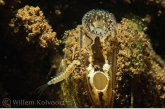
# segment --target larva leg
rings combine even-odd
[[[41,94],[44,90],[45,89],[50,85],[55,84],[62,81],[63,80],[69,77],[69,76],[74,70],[79,64],[80,66],[80,61],[78,60],[74,60],[66,69],[65,71],[52,79],[48,82],[46,82],[48,83],[44,85],[39,87],[38,89],[37,87],[37,91],[39,88],[38,94],[40,94],[41,96]]]

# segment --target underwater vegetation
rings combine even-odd
[[[106,1],[93,2],[93,6],[88,6],[88,1],[81,2],[73,1],[61,1],[57,2],[52,0],[48,1],[22,1],[18,0],[10,1],[0,0],[0,12],[3,16],[0,17],[1,45],[1,55],[0,70],[1,74],[0,89],[0,100],[3,101],[6,97],[10,99],[5,106],[2,102],[1,107],[15,107],[19,106],[32,107],[165,107],[165,66],[163,58],[164,58],[164,39],[159,37],[164,35],[163,31],[164,5],[164,1],[154,0],[137,1],[123,0],[116,1],[112,0],[108,2]],[[34,101],[36,102],[34,104],[18,105],[14,104],[11,100]],[[58,104],[37,104],[36,100],[45,101],[51,101],[58,102]],[[155,49],[159,47],[163,49]]]

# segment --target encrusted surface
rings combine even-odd
[[[36,43],[40,45],[40,46],[44,48],[49,47],[55,48],[56,47],[59,45],[59,42],[56,37],[56,32],[53,32],[52,28],[51,27],[47,22],[44,16],[42,10],[41,12],[39,7],[26,6],[23,8],[18,10],[18,13],[16,14],[16,18],[12,19],[10,25],[11,27],[15,28],[14,31],[16,33],[20,31],[21,26],[23,26],[28,35],[27,34],[26,40],[31,43],[33,44]]]
[[[151,46],[149,40],[143,30],[144,26],[141,26],[141,22],[134,22],[137,20],[129,20],[123,17],[122,22],[116,25],[115,32],[116,30],[115,39],[110,44],[115,45],[117,52],[117,60],[116,67],[117,65],[116,74],[116,78],[111,79],[116,79],[115,90],[114,107],[163,107],[165,98],[164,97],[165,92],[164,89],[164,85],[165,73],[163,69],[164,64],[157,55],[156,55]],[[65,43],[66,45],[64,51],[65,55],[65,59],[68,63],[72,63],[73,59],[80,60],[81,64],[78,68],[76,68],[69,78],[64,81],[61,86],[63,94],[61,94],[61,98],[65,101],[68,107],[93,107],[92,105],[91,96],[87,89],[87,85],[85,77],[85,73],[87,72],[85,68],[87,67],[89,63],[88,59],[89,55],[85,50],[80,49],[78,44],[79,42],[79,36],[81,28],[83,27],[79,26],[74,30],[65,32]],[[107,43],[111,41],[109,39]],[[160,102],[156,102],[156,100],[159,101]]]
[[[165,105],[164,103],[164,99],[163,99],[159,97],[165,93],[165,91],[160,91],[156,89],[157,85],[164,86],[165,72],[163,68],[164,64],[164,62],[159,60],[161,59],[155,54],[150,44],[149,39],[146,38],[146,34],[142,31],[143,28],[138,26],[140,26],[140,22],[134,22],[130,20],[125,19],[124,18],[118,26],[117,25],[116,32],[117,32],[116,37],[119,43],[119,47],[117,63],[117,83],[116,90],[117,94],[116,99],[116,106],[118,107],[120,105],[126,107],[132,106],[131,105],[131,97],[133,97],[132,101],[133,105],[133,107],[162,107]],[[158,82],[157,77],[161,76],[162,79]],[[158,96],[156,97],[158,98],[154,98],[154,95]],[[155,100],[159,101],[160,102],[155,102]]]

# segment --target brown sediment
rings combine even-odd
[[[164,87],[165,82],[164,61],[158,56],[157,56],[153,50],[149,40],[143,29],[146,27],[142,25],[142,22],[134,19],[134,20],[123,18],[121,22],[116,26],[115,31],[115,40],[113,44],[116,44],[117,56],[117,65],[115,93],[114,107],[164,107],[165,95],[165,85]],[[81,26],[78,26],[75,30],[67,31],[65,34],[65,43],[66,45],[64,49],[65,57],[63,58],[67,60],[71,64],[74,59],[78,59],[82,62],[87,62],[86,64],[82,63],[80,67],[75,69],[75,70],[68,79],[65,80],[61,85],[62,92],[60,98],[66,102],[66,107],[92,107],[92,102],[90,98],[90,95],[87,90],[86,77],[86,68],[88,64],[88,58],[89,54],[85,50],[79,48],[78,44],[80,36],[80,32]],[[76,46],[76,50],[75,47],[73,47]]]
[[[26,6],[23,8],[19,9],[16,15],[15,14],[15,18],[11,19],[11,21],[9,24],[10,28],[11,26],[11,33],[12,37],[8,37],[10,38],[9,43],[13,45],[17,50],[21,52],[22,56],[26,59],[24,59],[26,64],[34,65],[31,63],[34,63],[36,59],[41,61],[46,56],[47,56],[49,51],[51,51],[51,53],[56,52],[58,45],[59,47],[60,41],[57,39],[55,31],[54,33],[51,27],[48,23],[39,7]]]
[[[143,58],[143,51],[145,46],[150,47],[149,40],[146,39],[146,35],[142,32],[138,32],[142,30],[139,29],[138,31],[138,25],[130,20],[126,19],[123,19],[120,24],[116,27],[116,37],[118,44],[118,54],[117,59],[118,57],[117,64],[117,73],[122,73],[123,71],[131,74],[128,75],[140,74],[138,73],[144,72],[145,66],[145,64]]]
[[[23,8],[18,10],[18,13],[16,14],[16,18],[12,19],[10,25],[13,29],[14,27],[14,33],[18,33],[20,31],[21,27],[23,27],[25,32],[27,33],[26,40],[31,43],[34,44],[34,43],[38,44],[43,48],[49,47],[56,48],[59,44],[59,42],[56,37],[56,32],[53,32],[52,28],[51,27],[47,22],[44,16],[42,10],[41,12],[39,7],[26,6]]]
[[[159,56],[156,55],[152,48],[149,40],[146,35],[143,31],[139,30],[139,24],[127,19],[123,19],[116,29],[116,37],[118,41],[119,44],[117,60],[117,77],[116,86],[117,84],[116,91],[116,102],[115,106],[120,107],[119,104],[124,104],[120,106],[128,107],[131,106],[130,100],[131,94],[132,92],[133,98],[133,107],[164,107],[164,99],[163,97],[165,93],[165,91],[161,90],[164,86],[165,75],[164,66],[164,61],[161,60]],[[159,89],[156,87],[160,86],[161,88]],[[159,80],[158,77],[162,77]],[[133,87],[133,90],[131,90],[131,87]],[[159,101],[160,102],[155,102],[155,101]]]
[[[5,5],[5,2],[2,0],[0,0],[0,5]]]
[[[5,44],[4,51],[7,51],[3,54],[2,55],[2,60],[4,57],[4,61],[1,64],[1,70],[2,76],[1,80],[3,81],[4,93],[8,93],[4,96],[0,96],[4,98],[8,97],[11,99],[27,99],[35,101],[40,99],[35,91],[36,88],[46,81],[46,78],[45,78],[47,74],[44,74],[44,72],[48,73],[49,69],[49,61],[48,54],[50,53],[49,51],[53,52],[57,52],[57,48],[60,43],[60,42],[56,37],[56,32],[53,32],[52,28],[51,27],[48,23],[45,17],[39,7],[37,7],[25,6],[25,7],[11,13],[12,18],[6,18],[7,20],[11,19],[11,21],[5,21],[8,23],[2,23],[5,31],[9,31],[4,33],[3,32],[4,36],[0,38],[3,39],[2,44],[4,43]],[[20,1],[16,0],[18,1],[12,1],[15,2],[11,4],[13,8],[10,10],[14,11],[14,5]],[[5,6],[9,6],[9,1],[8,3],[7,1]],[[37,104],[36,103],[34,105],[30,105],[27,107],[32,107]],[[22,87],[22,90],[18,89]],[[54,97],[49,97],[49,99],[50,99]],[[43,107],[41,105],[37,107]],[[9,11],[10,9],[6,10]],[[7,17],[7,14],[3,14],[6,15]],[[13,13],[15,12],[16,14]],[[18,91],[15,90],[20,90]],[[3,107],[5,106],[0,106]]]
[[[66,79],[61,85],[61,89],[62,93],[60,95],[62,100],[64,100],[66,104],[66,107],[90,107],[91,105],[91,103],[88,96],[87,91],[84,87],[84,81],[85,71],[84,66],[83,66],[88,58],[86,53],[83,53],[86,51],[81,50],[80,46],[79,45],[79,33],[82,26],[79,25],[75,30],[67,31],[65,32],[64,39],[65,45],[66,43],[64,50],[63,50],[65,54],[64,59],[67,60],[67,64],[73,63],[71,62],[75,59],[81,60],[79,61],[84,62],[78,69],[76,68],[69,78]],[[86,57],[83,56],[86,55]],[[64,66],[59,66],[62,67]]]

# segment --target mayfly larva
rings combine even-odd
[[[46,87],[47,89],[47,86],[58,83],[59,82],[69,77],[69,76],[74,70],[79,64],[80,66],[80,62],[78,60],[74,60],[66,69],[65,71],[61,73],[57,76],[52,79],[48,82],[46,82],[48,83],[41,86],[38,88],[36,89],[41,89],[37,92],[41,94],[44,90]]]

